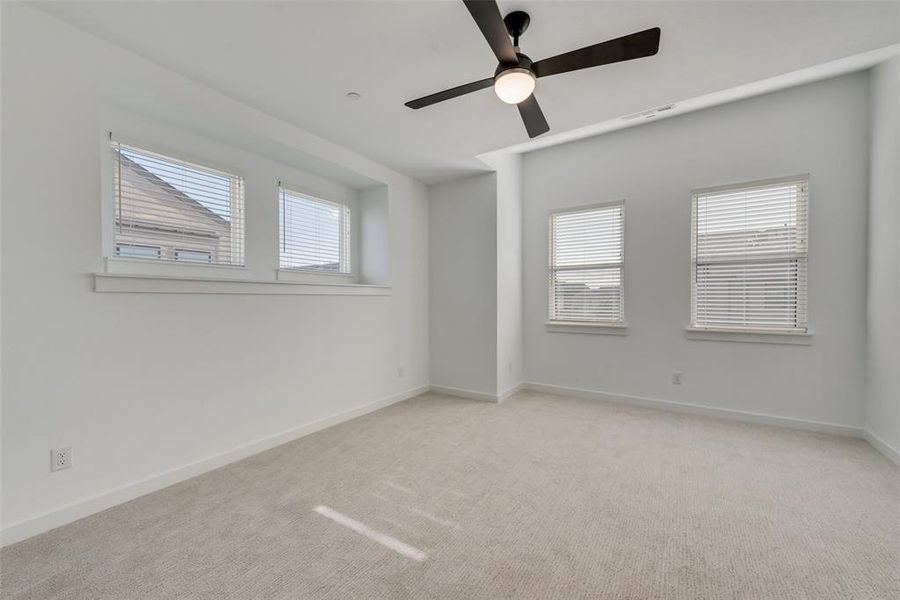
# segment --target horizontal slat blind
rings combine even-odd
[[[697,328],[726,329],[807,331],[808,185],[806,177],[769,183],[737,186],[733,188],[693,193],[692,244],[692,325]]]
[[[237,176],[112,141],[114,202],[114,255],[122,257],[170,261],[244,265],[243,180]]]
[[[280,267],[286,269],[297,269],[346,274],[351,274],[350,254],[351,241],[351,214],[349,205],[311,197],[280,187]]]
[[[623,276],[624,254],[624,203],[581,210],[553,213],[550,218],[550,236],[549,301],[551,321],[623,323],[624,319],[624,295]]]

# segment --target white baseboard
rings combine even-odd
[[[862,428],[744,411],[633,396],[532,382],[526,382],[522,387],[531,391],[618,403],[658,409],[673,412],[715,417],[746,422],[771,425],[862,438],[864,433]]]
[[[499,400],[498,395],[485,392],[445,386],[430,385],[430,391],[436,393],[469,399],[481,401],[497,403]]]
[[[445,386],[431,385],[430,391],[437,393],[468,399],[489,402],[498,403],[503,401],[522,389],[524,384],[520,383],[498,394]]]
[[[41,515],[6,526],[0,533],[0,545],[6,546],[126,502],[280,445],[424,393],[428,391],[431,386],[425,385],[324,418],[256,441],[241,445],[226,452],[191,463],[178,468],[83,499]]]
[[[429,391],[465,398],[496,403],[506,399],[522,389],[546,393],[654,408],[674,412],[693,414],[863,438],[890,460],[900,466],[900,452],[875,434],[861,428],[698,405],[531,382],[525,382],[497,395],[489,393],[450,387],[425,385],[312,422],[235,448],[226,452],[84,499],[35,517],[9,525],[0,531],[0,546],[6,546],[50,530],[261,452]]]
[[[513,395],[522,389],[523,389],[524,383],[519,383],[509,388],[505,391],[498,394],[497,397],[497,402],[501,402],[505,400]]]
[[[877,435],[867,429],[863,431],[863,436],[866,441],[887,458],[900,467],[900,450],[893,447]]]

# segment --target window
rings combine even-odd
[[[161,248],[158,246],[147,246],[128,244],[122,244],[120,243],[116,245],[116,255],[122,257],[159,259],[161,256]]]
[[[551,214],[550,223],[549,317],[551,322],[568,322],[624,324],[624,202],[583,209],[562,211]]]
[[[312,197],[279,187],[279,266],[283,269],[293,269],[342,274],[350,274],[351,211],[348,205]]]
[[[111,146],[114,162],[114,256],[169,261],[188,261],[227,265],[244,265],[243,181],[240,177],[112,141]]]
[[[746,184],[693,192],[692,232],[692,328],[715,329],[802,333],[807,330],[807,274],[808,182],[805,176],[781,180]]]
[[[210,252],[206,251],[187,250],[181,249],[175,249],[175,259],[181,261],[187,261],[207,263],[212,263],[212,256]]]

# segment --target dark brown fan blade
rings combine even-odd
[[[535,62],[532,67],[537,77],[542,77],[618,62],[655,55],[658,50],[661,29],[657,27],[618,38]]]
[[[515,50],[511,42],[498,6],[495,0],[463,0],[465,4],[489,45],[500,63],[516,64],[518,60]]]
[[[533,94],[525,100],[517,105],[519,111],[527,131],[530,138],[533,138],[545,133],[550,129],[545,117],[534,95]]]
[[[404,104],[409,108],[418,109],[446,100],[493,86],[494,80],[492,77],[459,86],[410,101]]]

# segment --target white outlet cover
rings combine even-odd
[[[52,472],[67,469],[72,467],[72,451],[71,447],[63,447],[51,449],[50,453],[51,463],[50,467]]]
[[[672,383],[678,385],[682,384],[683,372],[679,371],[674,371],[672,374]]]

